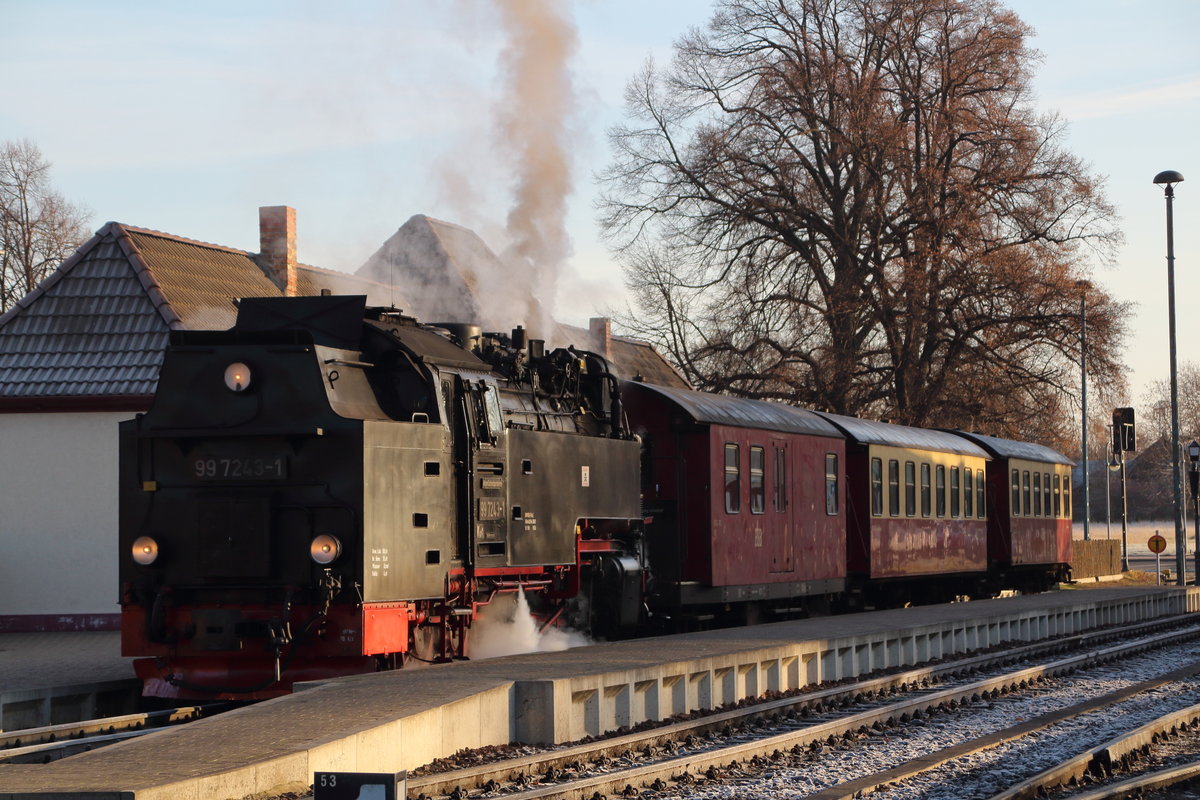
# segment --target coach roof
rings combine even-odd
[[[949,432],[978,444],[998,458],[1017,458],[1032,461],[1070,465],[1074,466],[1074,462],[1057,451],[1045,446],[1038,444],[994,437],[976,433],[954,430]]]
[[[957,435],[945,431],[912,427],[821,412],[814,412],[838,427],[851,439],[861,444],[874,444],[941,452],[947,452],[989,458],[989,454],[980,446]]]
[[[747,399],[637,382],[625,382],[622,391],[642,391],[661,396],[671,401],[698,423],[723,425],[829,437],[841,439],[846,438],[836,427],[810,411],[779,403]]]

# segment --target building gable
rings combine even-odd
[[[143,405],[153,392],[169,329],[178,322],[158,291],[144,284],[116,225],[107,225],[45,282],[0,318],[0,406],[10,411],[27,405],[30,411],[51,405],[61,398],[84,396],[122,402],[133,408]]]

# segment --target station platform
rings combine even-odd
[[[294,694],[44,765],[0,765],[0,800],[70,797],[104,800],[215,799],[305,790],[315,771],[392,772],[414,768],[462,749],[512,742],[565,742],[694,709],[713,708],[747,697],[950,656],[1013,641],[1030,641],[1160,616],[1200,611],[1200,591],[1195,587],[1108,587],[820,618],[587,646],[559,652],[522,655],[337,679],[309,685]]]
[[[75,632],[0,633],[0,731],[54,724],[130,712],[136,702],[139,688],[130,659],[120,656],[120,635],[118,631],[82,631]]]

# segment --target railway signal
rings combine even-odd
[[[1133,408],[1124,407],[1114,409],[1112,417],[1113,435],[1113,452],[1131,452],[1136,451],[1135,416]]]

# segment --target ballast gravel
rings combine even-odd
[[[700,786],[690,786],[659,792],[655,796],[698,798],[706,800],[754,800],[758,798],[802,798],[814,792],[894,767],[917,758],[1135,684],[1200,659],[1200,648],[1194,643],[1186,643],[1054,680],[1041,689],[979,702],[955,713],[939,714],[869,736],[850,746],[805,759],[801,766],[772,766],[759,773]],[[1169,684],[1098,712],[1076,717],[1022,739],[953,761],[872,796],[872,800],[969,800],[988,797],[1073,755],[1094,747],[1166,713],[1200,703],[1200,678]]]

